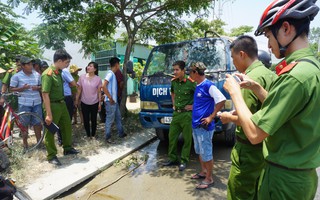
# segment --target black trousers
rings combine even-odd
[[[65,96],[64,99],[69,113],[70,119],[71,120],[72,120],[74,109],[74,104],[72,95],[68,96]]]
[[[84,127],[86,131],[86,133],[88,137],[92,137],[95,136],[96,132],[97,124],[97,118],[98,108],[99,102],[95,104],[91,105],[83,104],[85,103],[81,102],[81,110],[83,115],[83,119]],[[91,122],[91,131],[90,128],[90,120]]]

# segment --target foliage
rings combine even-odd
[[[31,57],[35,57],[39,58],[41,51],[36,41],[28,31],[20,24],[15,21],[19,16],[12,12],[12,8],[0,2],[0,66],[3,68],[7,68],[13,66],[14,60],[17,55],[23,55]]]
[[[320,27],[313,27],[315,28],[311,28],[309,36],[309,39],[310,43],[318,43],[320,38]]]
[[[139,33],[142,39],[144,37],[148,39],[154,38],[158,44],[162,44],[175,42],[187,40],[191,40],[199,38],[204,37],[204,33],[207,31],[213,31],[219,35],[229,36],[233,37],[235,36],[239,36],[252,31],[253,27],[251,26],[241,26],[237,28],[233,28],[229,34],[225,32],[223,27],[227,24],[220,19],[209,21],[202,18],[197,18],[191,22],[181,22],[181,20],[173,18],[168,21],[156,21],[154,20],[147,23],[143,29],[141,29]]]
[[[135,73],[136,78],[139,82],[142,76],[143,70],[146,63],[144,60],[142,65],[140,62],[134,63],[133,69]]]
[[[27,6],[25,10],[30,12],[36,9],[40,10],[41,15],[44,19],[44,23],[35,29],[34,33],[39,37],[41,46],[48,47],[55,49],[64,47],[64,41],[69,40],[77,42],[82,42],[83,48],[86,54],[96,52],[101,46],[97,41],[109,41],[115,32],[115,29],[121,25],[126,29],[128,38],[133,39],[133,43],[148,39],[154,39],[146,35],[140,38],[136,38],[137,31],[143,28],[151,22],[165,22],[168,24],[174,20],[176,25],[180,26],[184,24],[180,21],[182,14],[189,14],[197,11],[202,8],[205,9],[210,5],[210,1],[203,1],[199,0],[195,1],[177,0],[180,2],[169,0],[127,1],[129,2],[109,0],[100,1],[82,0],[59,1],[53,0],[44,1],[38,0],[26,0]],[[157,23],[152,26],[156,29],[162,30],[164,23]],[[7,0],[13,5],[17,5],[23,1],[17,0]]]
[[[252,26],[248,26],[244,25],[245,26],[236,27],[238,28],[233,28],[231,29],[231,33],[228,35],[232,37],[237,37],[249,32],[252,32],[253,28]]]
[[[317,59],[320,60],[320,52],[317,50],[319,50],[320,38],[320,28],[318,27],[314,28],[313,27],[310,31],[309,37],[310,45],[313,50],[316,54]]]
[[[162,44],[195,39],[204,37],[204,33],[209,30],[213,30],[220,35],[226,35],[223,28],[226,25],[224,21],[218,20],[209,21],[201,18],[197,18],[192,22],[184,22],[179,19],[173,18],[168,21],[155,21],[157,20],[149,21],[144,27],[144,28],[140,30],[138,34],[139,34],[140,38],[150,39],[154,39],[157,44]]]

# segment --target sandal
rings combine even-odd
[[[196,189],[200,190],[204,190],[213,186],[214,185],[214,181],[210,183],[209,183],[202,181],[201,183],[197,185]]]
[[[190,178],[193,179],[203,179],[207,176],[203,175],[199,174],[201,173],[197,173],[195,174]]]

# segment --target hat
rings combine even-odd
[[[28,57],[22,56],[21,55],[20,62],[22,64],[26,64],[31,62],[34,61],[34,60]]]
[[[46,68],[49,67],[48,63],[45,61],[41,61],[40,67],[42,68]]]
[[[196,62],[193,66],[199,69],[200,70],[206,70],[206,67],[204,63],[202,62]]]
[[[75,73],[77,71],[81,71],[82,69],[83,68],[79,68],[77,65],[73,64],[71,65],[70,66],[69,72],[71,73]]]
[[[34,64],[42,65],[41,64],[41,60],[39,59],[35,59],[33,63]]]

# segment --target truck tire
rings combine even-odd
[[[229,123],[224,125],[223,126],[223,127],[225,135],[225,141],[227,146],[232,147],[233,147],[236,141],[235,133],[236,127],[237,126],[233,123]]]
[[[156,134],[160,141],[164,142],[168,142],[168,138],[169,138],[168,136],[169,134],[169,130],[167,129],[162,129],[156,128],[156,130],[155,128]]]

